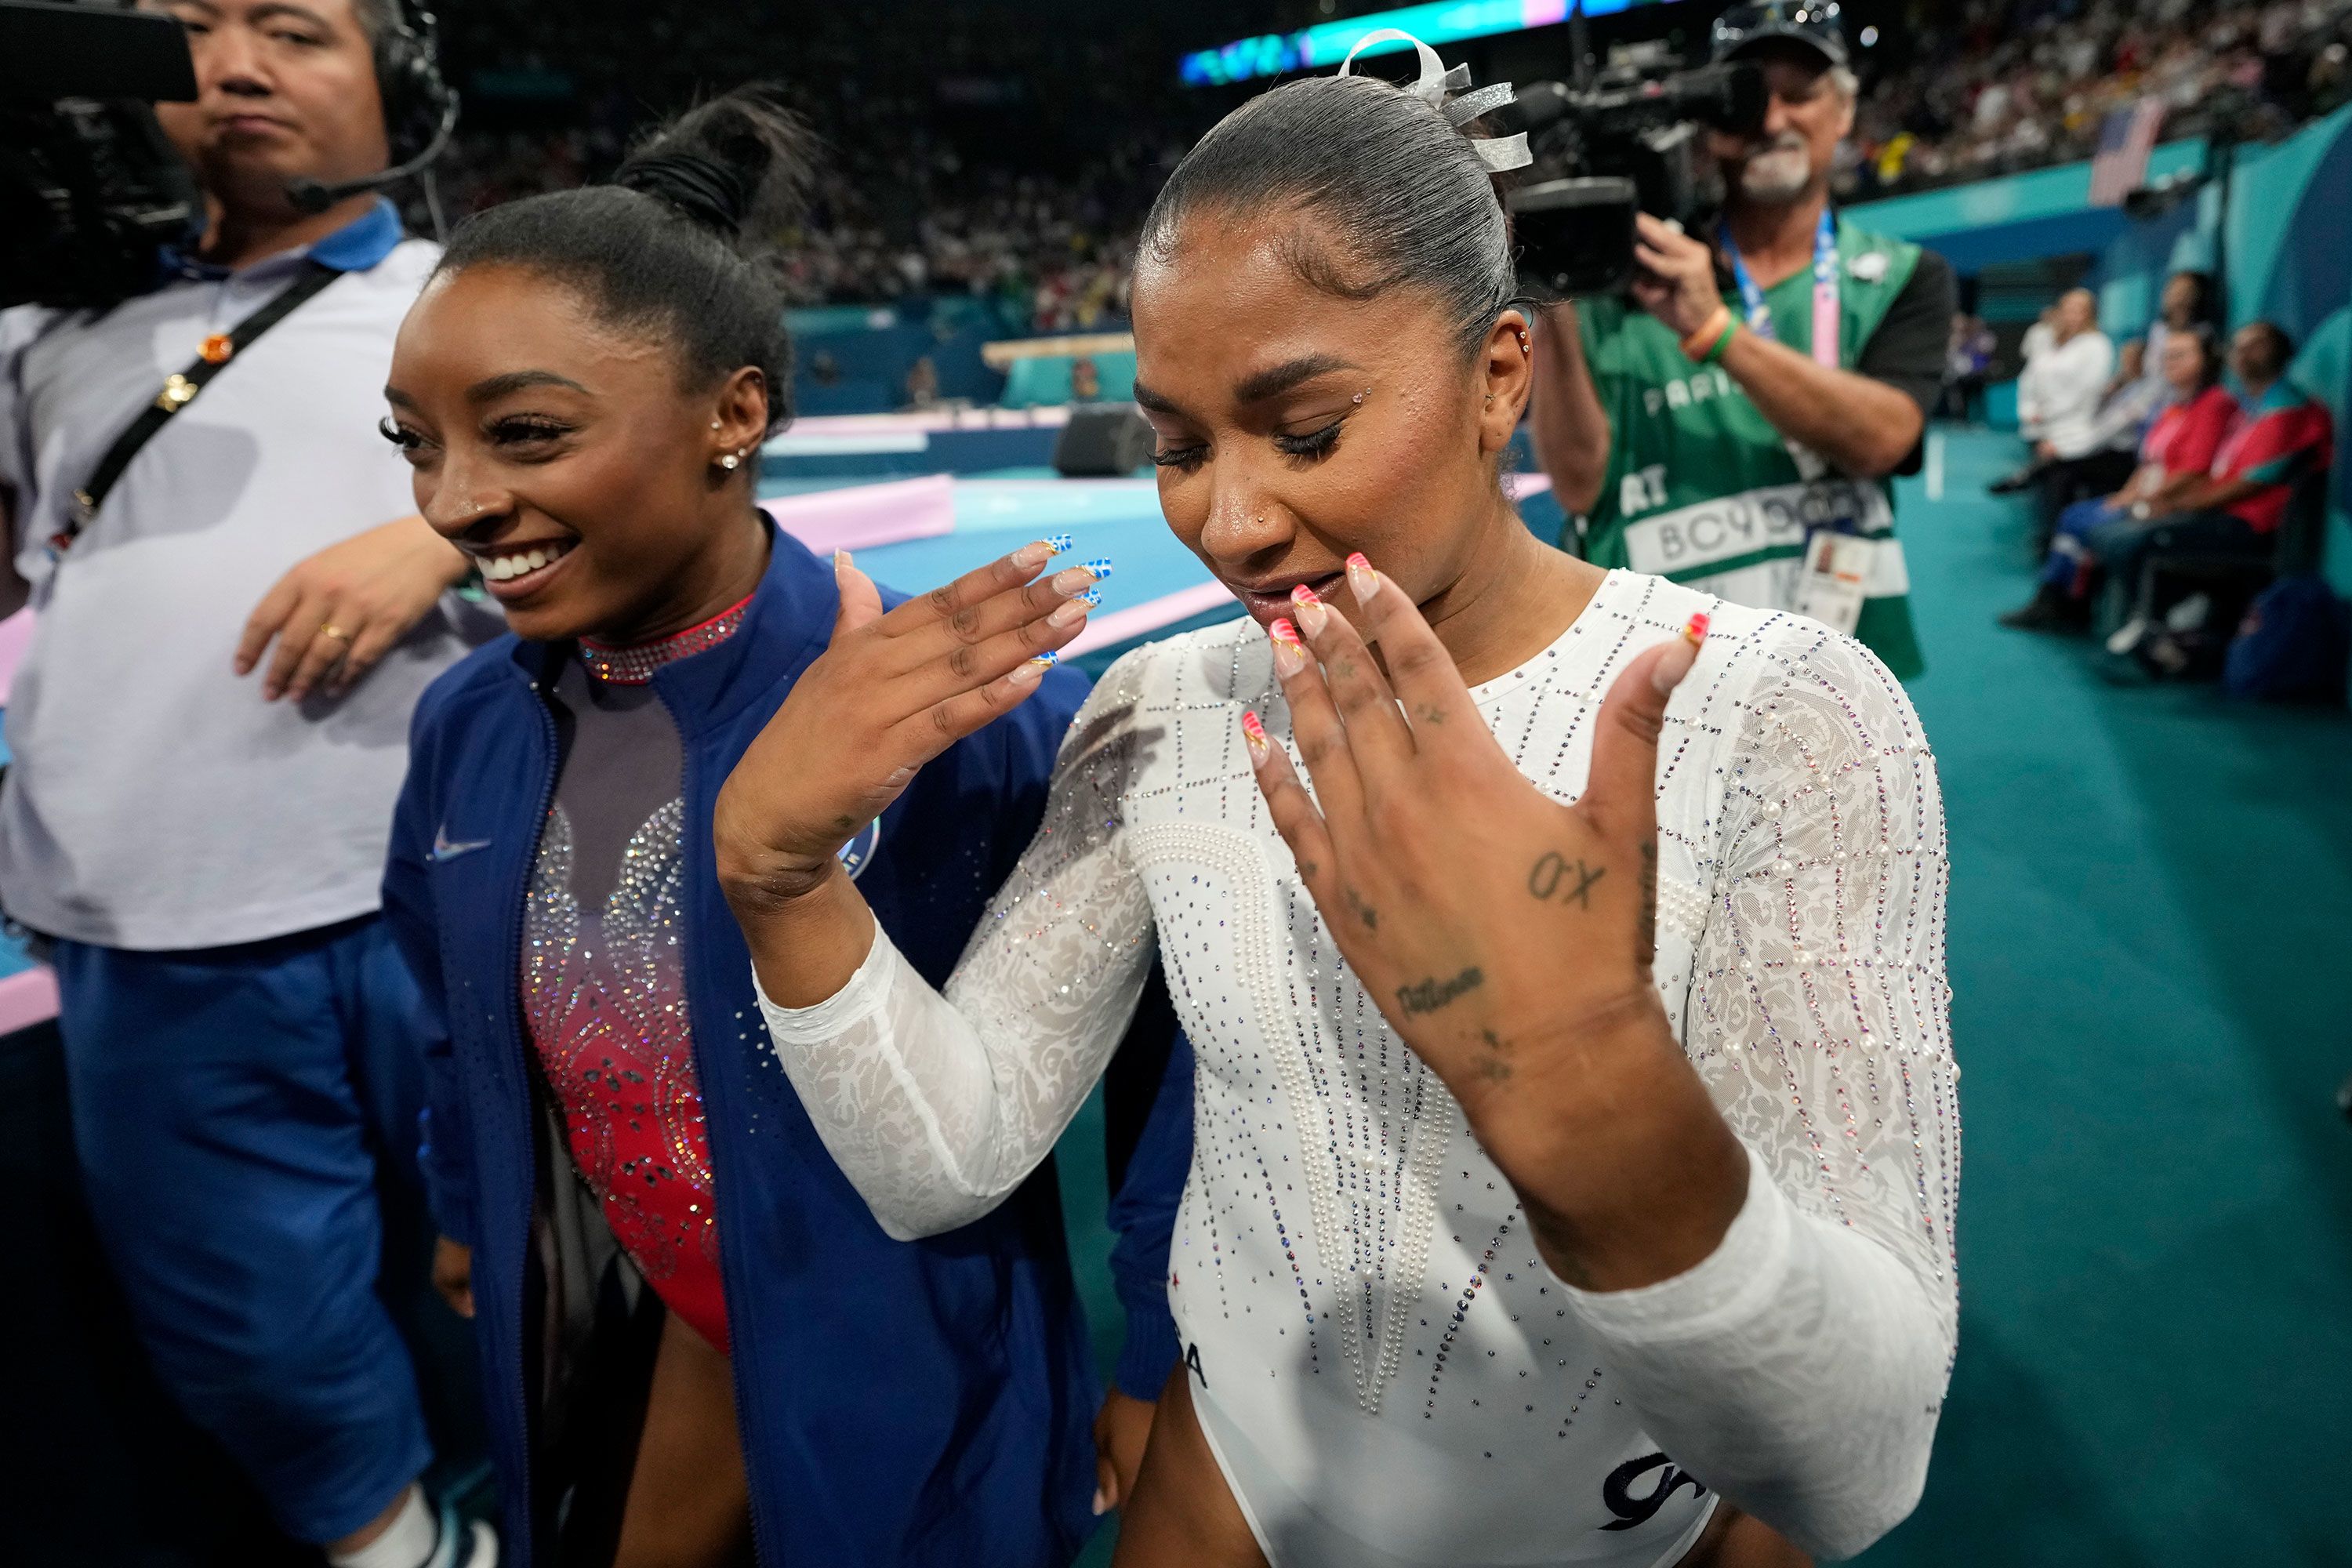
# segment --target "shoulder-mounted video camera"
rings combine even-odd
[[[1695,231],[1711,221],[1723,202],[1723,187],[1702,142],[1706,129],[1750,135],[1761,129],[1769,105],[1765,79],[1757,67],[1734,62],[1678,71],[1660,47],[1621,52],[1610,68],[1584,86],[1542,81],[1520,88],[1517,97],[1538,170],[1555,171],[1555,176],[1512,191],[1507,201],[1520,250],[1521,279],[1537,289],[1569,297],[1621,290],[1634,276],[1634,216],[1643,211]]]
[[[205,206],[194,175],[158,126],[152,105],[160,101],[194,101],[198,92],[189,45],[179,22],[160,15],[30,0],[0,0],[0,306],[31,302],[69,309],[110,306],[154,286],[163,247],[192,244],[201,233]],[[444,83],[436,58],[434,17],[395,1],[375,47],[375,65],[394,166],[364,178],[331,184],[305,177],[288,182],[287,197],[299,211],[322,212],[352,195],[392,184],[425,169],[446,145],[458,116],[458,96]]]

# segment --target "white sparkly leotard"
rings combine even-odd
[[[1919,1491],[1955,1342],[1958,1132],[1943,956],[1946,836],[1932,760],[1901,688],[1861,646],[1808,620],[1730,606],[1651,577],[1617,572],[1551,647],[1475,692],[1483,715],[1527,777],[1562,801],[1582,790],[1598,704],[1622,664],[1705,608],[1715,619],[1696,665],[1671,699],[1660,750],[1657,985],[1688,1055],[1752,1160],[1748,1201],[1717,1251],[1687,1273],[1641,1290],[1593,1295],[1565,1287],[1537,1259],[1509,1187],[1469,1134],[1451,1094],[1393,1034],[1334,947],[1254,784],[1237,720],[1249,706],[1286,745],[1288,723],[1264,637],[1245,620],[1170,639],[1119,660],[1072,725],[1045,823],[940,995],[881,938],[845,990],[812,1009],[765,1008],[780,1057],[829,1148],[893,1235],[935,1235],[986,1213],[1048,1152],[1118,1044],[1157,946],[1196,1059],[1196,1151],[1171,1248],[1169,1290],[1204,1430],[1269,1559],[1279,1568],[1674,1563],[1724,1494],[1821,1555],[1850,1555],[1905,1516]]]

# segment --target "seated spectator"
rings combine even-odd
[[[1072,404],[1082,404],[1100,401],[1101,390],[1098,368],[1090,357],[1081,356],[1073,361],[1070,370]]]
[[[2097,527],[2169,512],[2190,486],[2204,480],[2239,409],[2220,384],[2221,354],[2210,331],[2175,331],[2166,336],[2161,374],[2171,399],[2149,426],[2140,446],[2140,466],[2113,495],[2076,501],[2061,513],[2033,600],[2000,618],[2006,626],[2037,630],[2078,629],[2088,624],[2089,593],[2095,564],[2084,542]]]
[[[2028,366],[2019,384],[2021,426],[2034,435],[2034,482],[2040,487],[2044,531],[2053,529],[2057,515],[2086,482],[2095,483],[2101,469],[2109,469],[2106,483],[2116,483],[2109,460],[2100,455],[2110,436],[2098,418],[2116,361],[2113,344],[2096,325],[2096,299],[2088,289],[2071,289],[2058,303],[2050,347]]]
[[[2259,321],[2241,329],[2231,342],[2231,365],[2243,390],[2241,413],[2218,449],[2209,478],[2186,484],[2169,500],[2170,510],[2118,519],[2090,529],[2084,545],[2109,575],[2137,594],[2134,614],[2108,642],[2111,653],[2129,654],[2146,635],[2153,610],[2141,568],[2152,553],[2232,553],[2273,545],[2295,487],[2307,473],[2328,467],[2335,439],[2329,410],[2284,379],[2294,348],[2289,334],[2273,323]]]

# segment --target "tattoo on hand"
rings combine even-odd
[[[1434,977],[1400,988],[1397,995],[1407,1015],[1425,1014],[1443,1008],[1465,993],[1483,984],[1483,973],[1475,966],[1465,969],[1451,978],[1441,980]]]
[[[1574,902],[1589,910],[1591,889],[1605,875],[1605,868],[1591,868],[1580,858],[1571,862],[1555,851],[1544,855],[1532,868],[1528,879],[1528,890],[1538,900],[1551,901],[1557,893],[1560,902]]]
[[[1510,1044],[1499,1037],[1490,1028],[1481,1028],[1481,1037],[1489,1053],[1479,1061],[1478,1069],[1481,1077],[1491,1082],[1507,1081],[1512,1076],[1512,1068],[1504,1058],[1511,1053]]]
[[[1446,710],[1441,706],[1433,702],[1423,702],[1417,707],[1412,715],[1416,722],[1430,726],[1443,726],[1446,718]]]
[[[1345,896],[1351,910],[1368,930],[1376,930],[1378,925],[1378,910],[1364,900],[1353,888],[1346,888]]]

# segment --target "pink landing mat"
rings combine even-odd
[[[58,1010],[58,994],[54,973],[44,964],[0,979],[0,1037],[56,1017]]]
[[[778,524],[821,557],[838,550],[856,550],[952,533],[955,524],[954,479],[944,474],[770,500],[761,504]]]

